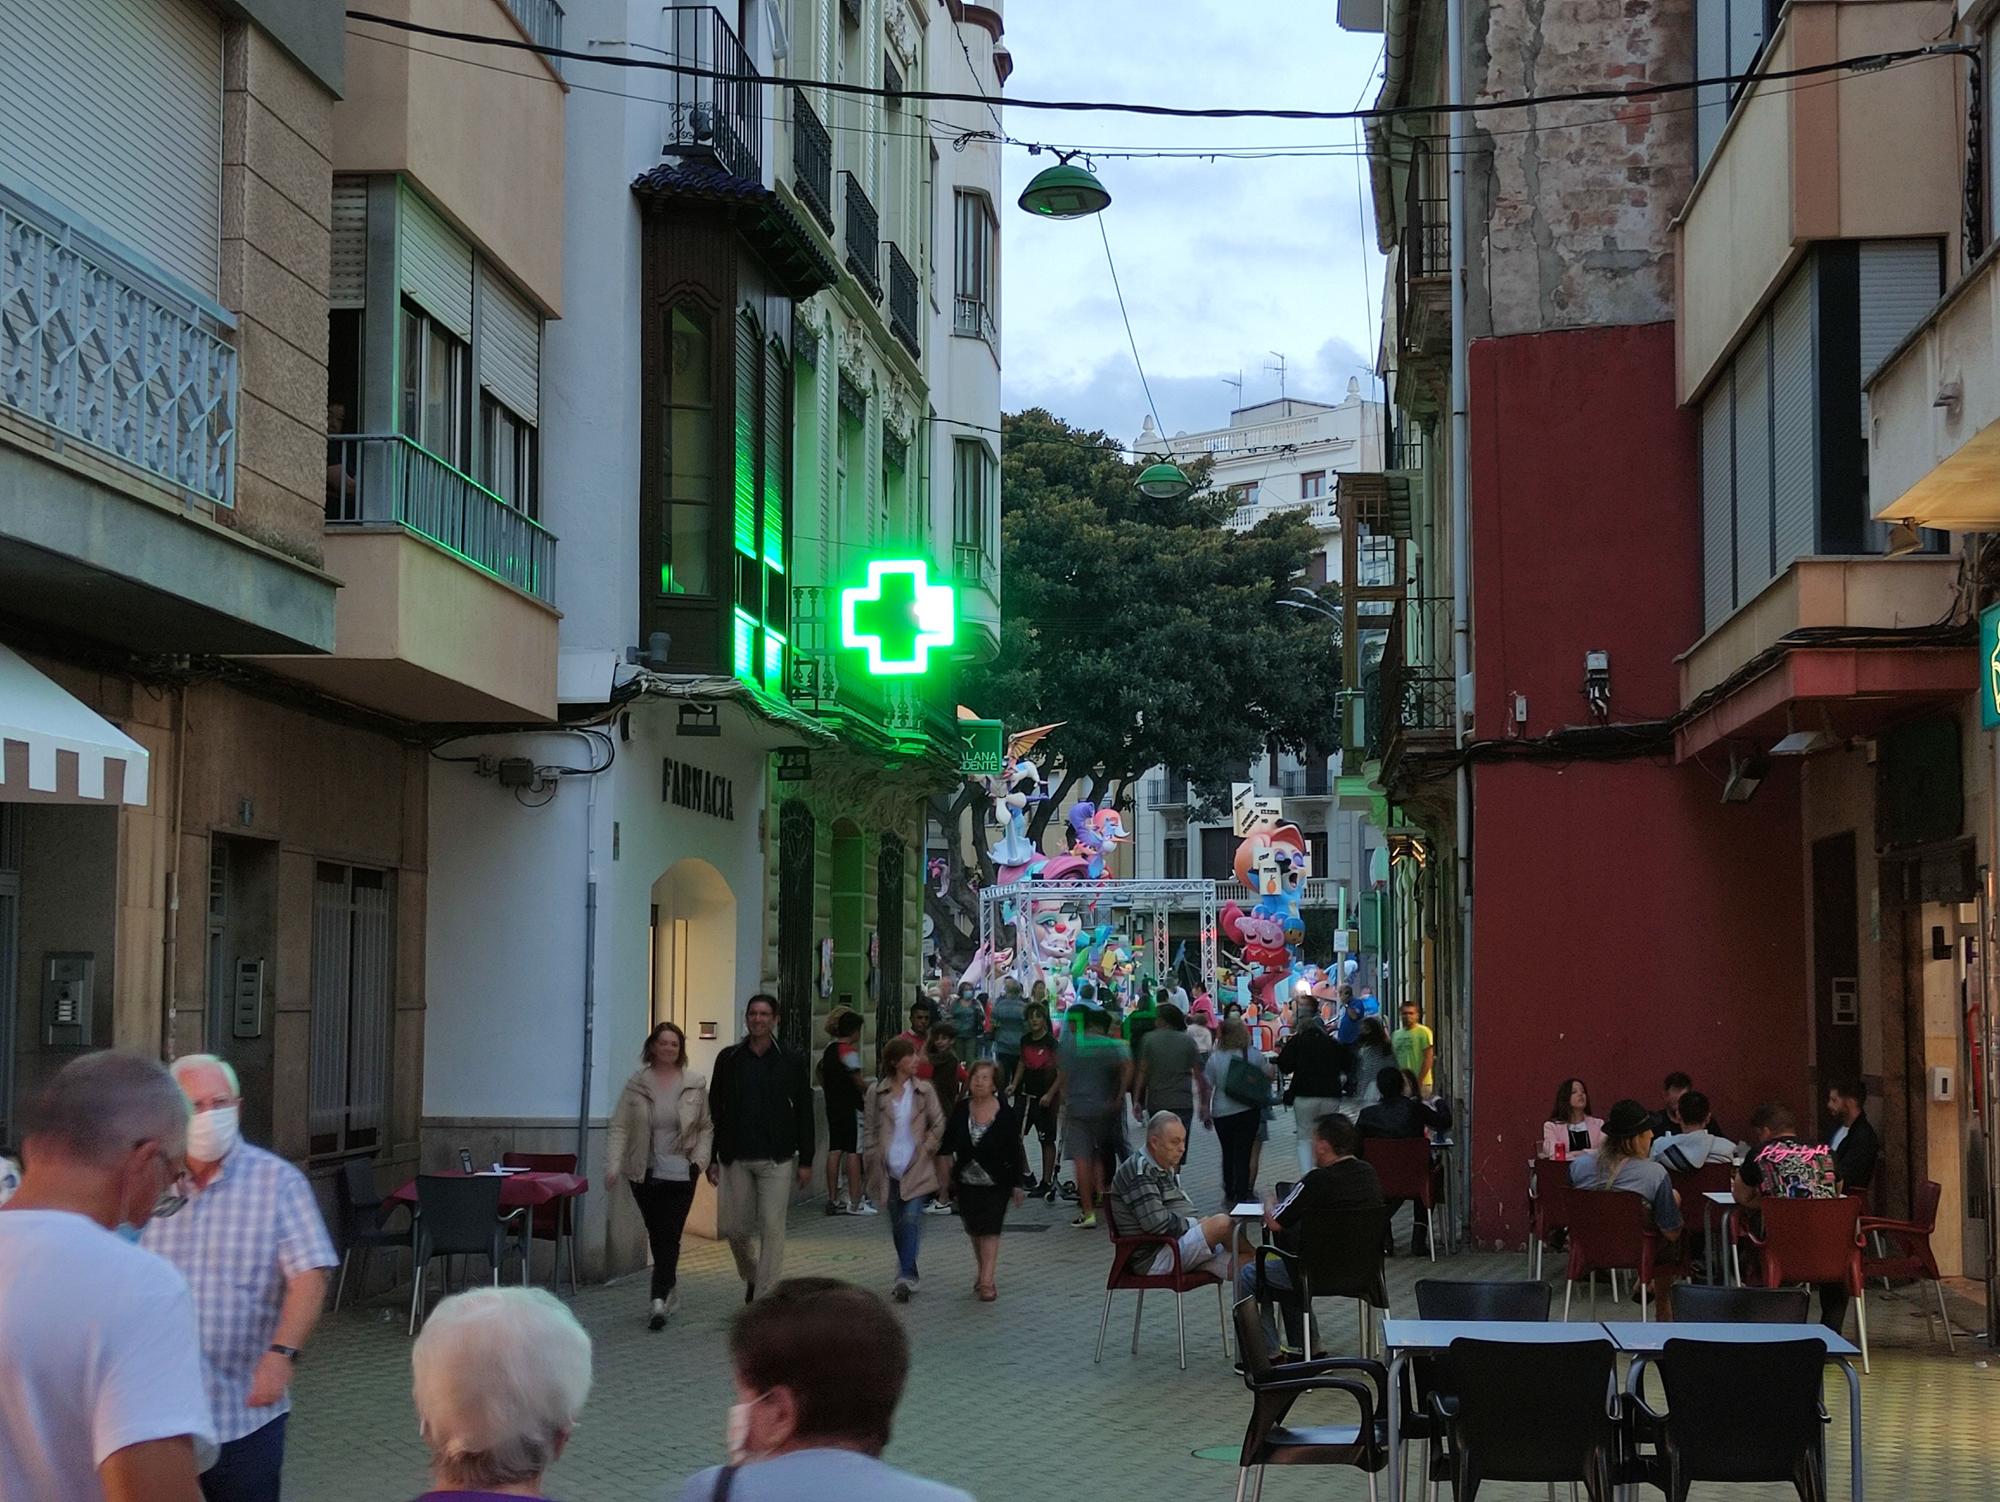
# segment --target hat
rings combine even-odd
[[[1651,1118],[1649,1111],[1640,1102],[1630,1099],[1622,1099],[1613,1105],[1604,1121],[1604,1132],[1607,1137],[1620,1139],[1632,1137],[1648,1128]]]

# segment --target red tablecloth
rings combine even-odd
[[[507,1209],[538,1206],[552,1200],[582,1195],[589,1187],[587,1178],[573,1174],[537,1171],[525,1171],[506,1175],[502,1179],[500,1205]],[[389,1196],[389,1200],[414,1205],[417,1201],[416,1179],[412,1179],[398,1188]],[[451,1170],[434,1175],[441,1177],[466,1177],[461,1171]]]

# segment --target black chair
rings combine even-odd
[[[405,1205],[385,1201],[375,1186],[373,1159],[352,1157],[343,1162],[335,1179],[336,1219],[343,1250],[333,1305],[338,1310],[351,1260],[357,1250],[361,1253],[358,1277],[361,1296],[365,1297],[368,1256],[375,1248],[406,1249],[411,1245],[410,1228],[387,1229],[385,1221]]]
[[[1820,1401],[1825,1355],[1823,1344],[1813,1339],[1752,1345],[1672,1339],[1666,1341],[1659,1360],[1669,1411],[1661,1416],[1636,1397],[1631,1401],[1633,1439],[1656,1446],[1654,1455],[1636,1457],[1637,1477],[1662,1490],[1671,1502],[1685,1502],[1692,1482],[1752,1483],[1790,1482],[1804,1502],[1825,1502],[1825,1411]]]
[[[1245,1384],[1254,1399],[1240,1455],[1236,1502],[1259,1497],[1266,1465],[1347,1465],[1367,1474],[1371,1502],[1377,1495],[1375,1475],[1386,1466],[1386,1371],[1379,1362],[1357,1358],[1334,1358],[1278,1364],[1269,1357],[1255,1299],[1244,1299],[1235,1306],[1234,1316]],[[1357,1424],[1294,1426],[1284,1423],[1299,1396],[1315,1392],[1341,1392],[1352,1398],[1360,1411]]]
[[[1280,1293],[1267,1282],[1267,1263],[1275,1261],[1285,1268],[1295,1297],[1302,1309],[1306,1353],[1313,1351],[1313,1300],[1324,1296],[1357,1299],[1362,1356],[1373,1352],[1371,1311],[1388,1309],[1383,1247],[1391,1214],[1386,1205],[1331,1215],[1305,1217],[1298,1226],[1296,1252],[1267,1243],[1256,1248],[1255,1300],[1262,1306],[1281,1299]]]
[[[1673,1316],[1679,1322],[1802,1324],[1808,1322],[1810,1291],[1804,1288],[1759,1289],[1699,1284],[1678,1285],[1673,1294]]]
[[[1454,1502],[1472,1502],[1483,1481],[1582,1482],[1592,1502],[1612,1502],[1618,1454],[1620,1403],[1614,1388],[1615,1350],[1607,1339],[1541,1346],[1461,1338],[1450,1345],[1445,1362],[1445,1382],[1456,1401],[1449,1405],[1434,1399],[1432,1416],[1447,1429]]]
[[[1419,1318],[1430,1320],[1476,1320],[1539,1323],[1548,1321],[1553,1291],[1542,1281],[1470,1281],[1426,1279],[1416,1282],[1415,1293]],[[1447,1436],[1447,1424],[1436,1415],[1441,1411],[1449,1415],[1457,1401],[1450,1394],[1442,1356],[1420,1354],[1407,1366],[1404,1411],[1408,1417],[1401,1430],[1401,1438],[1426,1442],[1426,1475],[1434,1497],[1439,1483],[1451,1480],[1451,1455],[1441,1443]]]
[[[494,1284],[498,1285],[507,1235],[499,1212],[503,1178],[495,1175],[456,1176],[420,1175],[416,1181],[418,1205],[411,1237],[413,1252],[413,1288],[409,1331],[413,1336],[422,1319],[428,1263],[435,1257],[478,1253],[488,1259]]]
[[[572,1298],[577,1295],[575,1205],[574,1197],[561,1197],[533,1207],[528,1222],[530,1240],[552,1242],[551,1291],[556,1291],[564,1241],[568,1244],[569,1281]],[[505,1152],[501,1157],[502,1166],[549,1173],[574,1174],[579,1163],[575,1153]]]

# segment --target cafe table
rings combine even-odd
[[[509,1212],[520,1212],[517,1238],[522,1264],[521,1280],[524,1287],[528,1285],[533,1209],[555,1200],[579,1198],[589,1189],[588,1178],[576,1174],[533,1170],[511,1170],[498,1176],[502,1179],[500,1201],[503,1220],[509,1218]],[[410,1205],[414,1215],[418,1202],[416,1178],[412,1178],[388,1196],[388,1201]],[[427,1176],[453,1178],[495,1176],[485,1170],[469,1176],[460,1170],[442,1170]]]
[[[1860,1377],[1851,1359],[1860,1355],[1859,1349],[1843,1336],[1820,1324],[1733,1322],[1620,1322],[1608,1322],[1601,1327],[1620,1351],[1632,1357],[1628,1378],[1628,1392],[1638,1394],[1646,1365],[1656,1358],[1669,1340],[1688,1340],[1739,1345],[1815,1340],[1824,1346],[1828,1360],[1840,1366],[1846,1378],[1849,1402],[1850,1489],[1852,1502],[1861,1502],[1864,1493]]]
[[[1722,1191],[1705,1191],[1703,1197],[1706,1266],[1705,1281],[1710,1284],[1739,1283],[1741,1279],[1728,1276],[1728,1269],[1734,1262],[1733,1248],[1724,1246],[1731,1220],[1737,1208],[1733,1193]]]

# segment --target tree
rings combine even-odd
[[[1299,513],[1275,516],[1240,534],[1223,525],[1237,501],[1209,485],[1206,459],[1194,466],[1194,492],[1176,501],[1148,500],[1134,488],[1138,470],[1104,432],[1080,432],[1039,408],[1004,419],[1002,475],[1003,607],[1000,650],[993,662],[961,672],[960,696],[969,707],[1014,729],[1061,721],[1039,752],[1063,793],[1090,776],[1099,795],[1129,796],[1130,783],[1149,767],[1164,766],[1208,790],[1225,790],[1265,748],[1324,755],[1338,745],[1341,668],[1337,627],[1321,614],[1278,607],[1279,598],[1299,586],[1320,537]],[[1042,805],[1038,834],[1061,800]],[[1338,587],[1322,586],[1318,595],[1335,605]]]

